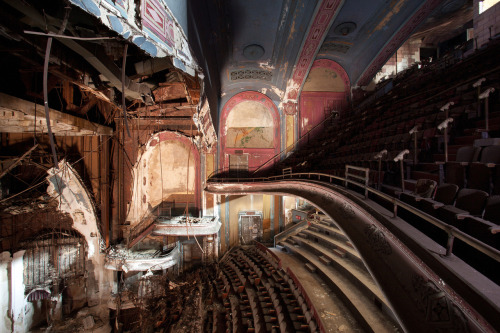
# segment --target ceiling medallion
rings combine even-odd
[[[257,60],[261,58],[264,54],[265,50],[264,49],[261,45],[256,44],[252,44],[247,46],[243,49],[243,54],[246,59],[251,60]]]
[[[345,36],[349,35],[351,33],[356,29],[357,25],[353,22],[344,22],[336,26],[334,30],[335,34]]]

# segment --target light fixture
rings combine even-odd
[[[339,35],[346,36],[353,32],[356,29],[357,25],[353,22],[343,22],[335,27],[334,32],[335,34]]]

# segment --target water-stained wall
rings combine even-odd
[[[127,218],[132,228],[144,218],[155,211],[162,202],[173,210],[184,211],[186,204],[190,209],[191,214],[196,215],[200,205],[200,178],[199,174],[200,166],[200,158],[198,150],[192,139],[174,132],[162,132],[153,135],[143,148],[133,168],[132,196]]]

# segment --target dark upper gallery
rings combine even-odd
[[[0,0],[0,332],[495,332],[500,326],[500,3],[494,0],[29,0]]]

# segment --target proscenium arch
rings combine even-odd
[[[255,169],[280,151],[280,114],[274,102],[267,95],[254,91],[244,91],[233,96],[227,101],[222,109],[219,128],[220,150],[219,169],[229,168],[229,160],[228,155],[235,154],[237,150],[250,155],[249,164],[249,169]],[[253,103],[266,110],[272,120],[272,146],[262,147],[239,147],[231,146],[227,141],[228,137],[227,124],[231,112],[236,109],[242,103]]]
[[[178,164],[177,169],[186,171],[187,175],[191,175],[184,161],[189,164],[191,159],[193,164],[188,167],[194,169],[194,174],[181,181],[189,181],[186,187],[189,191],[190,183],[194,182],[194,200],[195,208],[198,212],[201,207],[200,158],[198,149],[192,139],[180,133],[171,131],[164,131],[153,134],[143,148],[142,152],[138,157],[132,172],[132,192],[131,203],[127,215],[127,220],[130,221],[131,225],[135,225],[147,216],[150,202],[156,206],[165,200],[164,195],[169,193],[162,193],[162,188],[169,185],[168,183],[169,179],[174,185],[179,183],[179,179],[172,179],[173,176],[157,170],[151,170],[155,162],[163,166],[163,164],[175,166]],[[182,150],[182,154],[166,154],[166,152],[160,155],[163,147],[176,148],[172,146],[179,146]],[[149,191],[149,189],[160,186],[160,189],[156,191]],[[158,179],[162,180],[158,185]],[[164,146],[170,143],[173,145]],[[154,182],[153,186],[150,184]]]
[[[475,275],[476,286],[472,286],[452,269],[450,260],[439,255],[445,251],[439,245],[421,240],[425,246],[413,238],[411,232],[415,230],[408,226],[404,221],[379,212],[358,196],[338,186],[313,181],[299,180],[280,180],[282,181],[226,183],[208,182],[206,190],[211,193],[232,195],[253,194],[291,195],[301,197],[312,203],[330,216],[350,239],[360,254],[365,264],[391,305],[402,327],[408,332],[422,332],[442,330],[447,331],[466,331],[475,332],[494,331],[493,327],[500,327],[500,322],[498,304],[493,304],[484,296],[493,283],[485,278]],[[443,307],[447,314],[442,318],[438,312]],[[478,283],[484,284],[482,291],[476,290]],[[460,290],[460,297],[454,290]],[[477,313],[476,308],[481,310],[481,314]],[[447,277],[445,282],[440,277]]]

